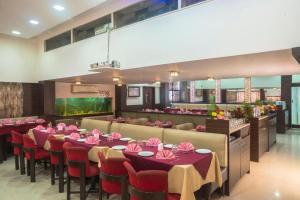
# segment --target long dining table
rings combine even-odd
[[[159,159],[155,156],[158,150],[158,147],[151,147],[146,145],[142,145],[142,151],[150,151],[154,153],[153,156],[147,157],[143,157],[134,152],[129,152],[122,150],[116,150],[112,147],[119,145],[127,145],[136,142],[135,140],[123,141],[119,139],[115,139],[111,141],[106,138],[108,137],[100,136],[99,141],[95,144],[89,144],[82,140],[72,140],[69,136],[62,134],[55,134],[54,136],[59,139],[72,143],[73,145],[82,147],[87,149],[89,160],[93,162],[99,162],[98,152],[101,151],[105,154],[106,158],[119,157],[125,157],[130,159],[136,170],[163,170],[168,171],[168,185],[170,193],[176,193],[181,195],[181,200],[196,200],[194,192],[201,188],[204,184],[216,182],[220,187],[222,184],[222,178],[218,159],[215,153],[213,152],[206,154],[199,154],[194,151],[187,152],[185,153],[177,152],[175,159]],[[46,140],[47,136],[47,132],[41,132],[33,133],[33,131],[29,131],[29,134],[34,140],[38,141],[37,136],[39,134],[43,135],[39,145],[44,147],[44,149],[49,150],[50,148],[50,143]]]
[[[2,163],[6,158],[6,154],[7,148],[6,150],[7,144],[7,139],[11,132],[12,131],[16,131],[22,133],[26,133],[30,130],[38,125],[40,125],[47,126],[48,122],[39,123],[33,122],[26,122],[28,123],[20,124],[14,124],[16,123],[8,124],[0,124],[0,163]]]

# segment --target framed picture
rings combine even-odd
[[[128,87],[128,97],[140,97],[140,87]]]

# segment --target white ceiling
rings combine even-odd
[[[12,35],[11,30],[19,30],[22,34],[18,37],[29,38],[36,36],[47,30],[84,12],[108,0],[0,0],[0,33]],[[65,8],[65,10],[60,12],[53,9],[53,5],[58,4]],[[38,25],[33,25],[28,22],[32,19],[37,20],[41,23]]]
[[[235,56],[223,58],[210,59],[162,65],[115,71],[108,71],[100,73],[60,79],[56,81],[67,82],[81,81],[83,83],[99,83],[112,84],[112,76],[120,77],[123,83],[129,84],[138,83],[152,83],[156,81],[167,82],[170,80],[169,71],[177,71],[181,74],[174,80],[203,80],[209,77],[218,78],[230,78],[243,77],[266,76],[281,75],[300,74],[300,66],[291,54],[291,50],[282,50],[278,51],[254,54]]]

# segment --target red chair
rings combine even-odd
[[[126,200],[128,196],[128,188],[127,184],[128,184],[127,178],[128,176],[127,171],[123,164],[125,161],[130,162],[130,160],[125,158],[110,158],[106,159],[102,151],[98,153],[101,165],[100,169],[99,188],[99,199],[102,200],[102,193],[103,191],[107,193],[108,195],[111,194],[117,194],[121,195],[122,199],[122,200]]]
[[[151,170],[136,172],[135,170],[130,163],[124,161],[124,165],[128,172],[129,178],[129,182],[131,186],[130,190],[131,200],[144,200],[148,199],[155,200],[178,200],[180,199],[180,195],[174,194],[169,194],[168,191],[168,175],[166,171],[158,170]]]
[[[18,132],[13,130],[12,132],[11,130],[11,141],[13,148],[13,153],[15,157],[15,169],[18,170],[20,165],[20,171],[21,175],[25,174],[25,164],[23,148],[23,134],[22,134]]]
[[[63,146],[66,151],[66,155],[68,168],[67,171],[67,200],[70,200],[70,195],[76,193],[80,193],[80,200],[85,200],[89,192],[99,192],[94,190],[95,186],[96,180],[97,179],[99,174],[99,170],[97,166],[95,165],[91,165],[89,160],[88,157],[88,152],[85,148],[79,147],[70,146],[70,144],[67,144]],[[80,182],[80,191],[72,191],[71,193],[71,183],[70,179],[72,178],[79,178]],[[91,185],[90,189],[86,192],[86,178],[91,178]]]
[[[27,163],[27,175],[30,175],[31,177],[31,182],[35,182],[36,181],[35,170],[35,165],[37,161],[44,161],[46,168],[46,161],[49,160],[50,157],[48,152],[42,148],[37,147],[37,146],[31,138],[26,134],[22,136],[24,137],[23,138],[24,145],[23,147],[25,152],[25,156]]]
[[[55,177],[56,171],[58,172],[59,188],[59,192],[62,193],[64,192],[64,163],[65,165],[64,158],[64,153],[63,146],[64,142],[65,141],[56,139],[54,136],[50,136],[48,139],[48,140],[50,144],[50,148],[49,153],[50,153],[51,173],[51,185],[54,185],[55,183]],[[57,168],[58,170],[58,171],[56,170]]]

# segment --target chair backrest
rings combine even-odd
[[[111,122],[109,121],[97,120],[93,119],[83,118],[81,124],[81,128],[89,130],[98,129],[103,132],[105,133],[109,133],[110,129]]]
[[[228,166],[227,143],[227,136],[223,134],[209,133],[199,132],[193,131],[189,131],[174,129],[164,129],[164,137],[163,142],[166,143],[174,144],[178,144],[181,142],[188,142],[192,143],[195,147],[196,148],[204,148],[209,149],[216,153],[220,162],[221,167],[226,167]]]
[[[23,136],[23,140],[24,148],[36,148],[35,142],[31,139],[29,135],[25,134]]]
[[[105,173],[107,175],[126,175],[127,173],[127,171],[123,164],[125,161],[130,162],[129,159],[125,158],[105,158],[104,153],[100,151],[98,154],[101,165],[100,170],[101,168],[101,172]]]
[[[149,193],[153,192],[154,193],[158,192],[162,192],[165,194],[165,198],[168,191],[168,174],[166,171],[158,170],[152,170],[142,171],[136,172],[132,165],[128,162],[124,162],[124,165],[127,170],[129,177],[129,182],[132,187],[137,190],[141,192],[145,192]]]
[[[80,176],[80,165],[78,164],[81,164],[85,166],[85,172],[86,174],[89,173],[89,169],[90,165],[88,157],[88,150],[84,148],[80,147],[76,147],[72,146],[73,147],[67,147],[66,150],[66,154],[68,165],[68,172],[71,176],[78,177]],[[70,164],[72,163],[77,163],[76,165]]]
[[[48,140],[50,144],[50,155],[51,163],[56,165],[59,164],[59,163],[60,155],[63,163],[64,153],[63,147],[64,141],[62,140],[57,139],[53,136],[50,136],[48,139]]]
[[[11,131],[12,143],[19,144],[23,144],[23,134],[20,133],[16,131],[13,130]]]

